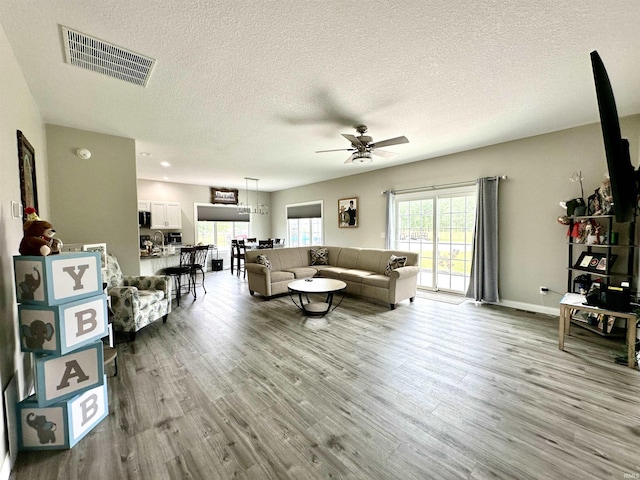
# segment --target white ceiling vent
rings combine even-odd
[[[62,30],[66,61],[71,64],[141,86],[146,87],[156,60],[103,41],[74,30],[61,26]]]

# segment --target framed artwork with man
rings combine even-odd
[[[358,214],[358,197],[351,197],[338,200],[338,218],[339,228],[357,228],[359,223]]]

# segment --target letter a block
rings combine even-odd
[[[39,407],[34,395],[17,404],[17,409],[19,450],[34,450],[67,449],[71,448],[88,433],[103,419],[108,415],[108,400],[106,379],[103,379],[103,384],[93,388],[71,398],[44,408]]]
[[[35,362],[37,402],[39,408],[46,407],[76,395],[80,392],[104,384],[103,342],[96,342],[87,346],[79,348],[72,352],[62,356],[49,355],[45,356],[36,355]]]
[[[103,293],[100,252],[75,252],[46,256],[14,256],[14,264],[16,295],[19,303],[23,303],[52,306],[96,295]]]
[[[88,344],[108,335],[107,297],[103,294],[63,304],[51,306],[20,304],[18,308],[21,348],[23,352],[62,355]]]

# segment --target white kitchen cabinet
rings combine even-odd
[[[164,202],[150,201],[151,221],[151,229],[182,229],[181,214],[181,205],[177,202]]]
[[[150,211],[150,201],[143,200],[139,200],[138,203],[138,211]]]

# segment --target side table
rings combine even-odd
[[[565,335],[570,335],[571,313],[574,310],[583,311],[614,316],[617,318],[624,318],[626,322],[627,358],[627,366],[630,368],[635,368],[635,349],[637,324],[638,320],[637,315],[633,312],[620,312],[594,306],[584,305],[585,296],[578,294],[568,293],[563,296],[560,302],[559,335],[559,349],[564,350]]]

